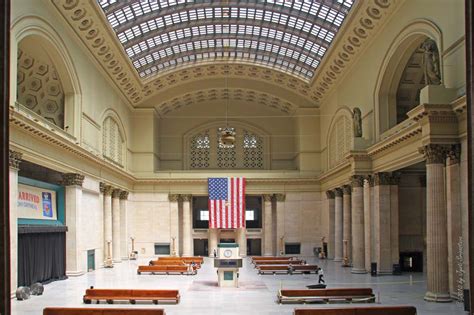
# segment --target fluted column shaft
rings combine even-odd
[[[461,190],[460,152],[460,145],[454,145],[448,156],[448,164],[446,168],[447,214],[448,248],[448,261],[449,291],[452,297],[457,296],[459,281],[459,275],[456,271],[458,268],[458,261],[456,257],[459,253],[458,243],[462,237]]]
[[[173,256],[179,256],[180,251],[179,244],[180,244],[179,239],[179,200],[180,196],[177,194],[169,194],[170,214],[170,254]]]
[[[9,206],[10,216],[10,271],[11,294],[13,295],[18,285],[18,281],[17,277],[18,273],[18,219],[18,212],[17,208],[18,198],[18,173],[22,155],[20,152],[9,150],[9,194],[10,202]]]
[[[377,274],[392,274],[393,269],[392,262],[391,235],[391,219],[390,208],[391,204],[390,193],[390,173],[376,173],[374,176],[374,221],[375,245],[375,256],[377,264]]]
[[[328,259],[334,259],[335,257],[335,202],[335,196],[334,191],[327,191],[326,194],[327,200],[326,198],[328,213]]]
[[[121,225],[120,232],[120,244],[121,246],[120,251],[120,255],[122,260],[128,260],[130,251],[128,244],[129,244],[129,222],[128,201],[128,197],[129,193],[126,191],[120,191],[120,227]]]
[[[265,195],[263,196],[264,202],[264,256],[272,256],[274,255],[273,250],[273,231],[272,208],[272,195]]]
[[[363,192],[363,198],[364,206],[363,204],[364,212],[364,249],[365,269],[368,273],[370,270],[372,258],[372,231],[371,227],[372,223],[371,208],[372,203],[371,192],[371,187],[370,183],[371,179],[367,179],[364,181]]]
[[[112,198],[111,200],[112,194],[112,187],[105,184],[104,189],[103,207],[104,211],[104,260],[111,259],[113,250],[112,245],[108,245],[108,242],[112,242]]]
[[[181,195],[183,203],[183,230],[182,237],[183,235],[182,252],[182,256],[193,256],[192,249],[193,246],[192,241],[192,222],[191,205],[191,201],[192,195]]]
[[[275,251],[276,256],[284,255],[284,246],[285,226],[284,215],[285,217],[285,208],[286,194],[275,194],[276,208],[276,247]]]
[[[120,214],[120,199],[119,199],[121,190],[115,188],[112,192],[112,234],[113,262],[117,263],[121,262],[121,255],[120,251],[121,247],[120,232],[121,225]]]
[[[342,191],[339,187],[334,190],[335,194],[335,238],[334,236],[335,244],[335,254],[334,261],[338,262],[342,261],[343,249],[343,208]]]
[[[428,145],[423,148],[423,152],[426,158],[427,194],[427,279],[427,291],[425,295],[425,300],[437,302],[445,302],[450,301],[448,275],[448,268],[447,219],[447,215],[445,191],[445,180],[444,167],[446,147],[439,145]]]
[[[351,199],[351,188],[348,184],[343,187],[343,244],[345,240],[347,244],[343,248],[343,259],[346,258],[348,259],[348,263],[350,264],[352,260],[352,230]]]
[[[83,224],[86,224],[81,215],[81,211],[84,211],[82,204],[82,187],[84,176],[80,174],[69,173],[67,174],[63,174],[63,185],[65,186],[66,224],[68,227],[68,231],[66,234],[66,274],[69,276],[75,276],[82,275],[86,270],[84,249],[82,245],[83,235]]]
[[[363,184],[364,180],[362,176],[353,176],[352,181],[352,250],[352,273],[366,273],[365,264],[365,254],[364,247],[365,249],[364,228],[364,211]]]

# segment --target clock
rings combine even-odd
[[[223,252],[224,257],[228,258],[232,256],[232,251],[228,249]]]

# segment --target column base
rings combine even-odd
[[[364,269],[362,269],[352,268],[351,273],[356,274],[365,274],[368,272]]]
[[[104,263],[104,268],[113,268],[113,263],[112,259],[109,258],[105,260]]]
[[[445,303],[452,302],[452,300],[449,294],[447,293],[437,293],[429,292],[429,291],[425,294],[424,299],[425,300],[431,302]]]
[[[66,276],[70,277],[74,277],[83,275],[86,273],[83,271],[78,270],[76,271],[66,271]]]

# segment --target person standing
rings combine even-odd
[[[318,276],[319,276],[318,280],[318,284],[325,283],[324,278],[323,280],[324,274],[323,270],[322,268],[318,268]]]
[[[215,259],[217,257],[217,253],[215,248],[213,251],[213,255]]]

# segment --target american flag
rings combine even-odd
[[[209,228],[241,228],[245,227],[245,178],[238,177],[232,178],[208,178],[209,205]]]

